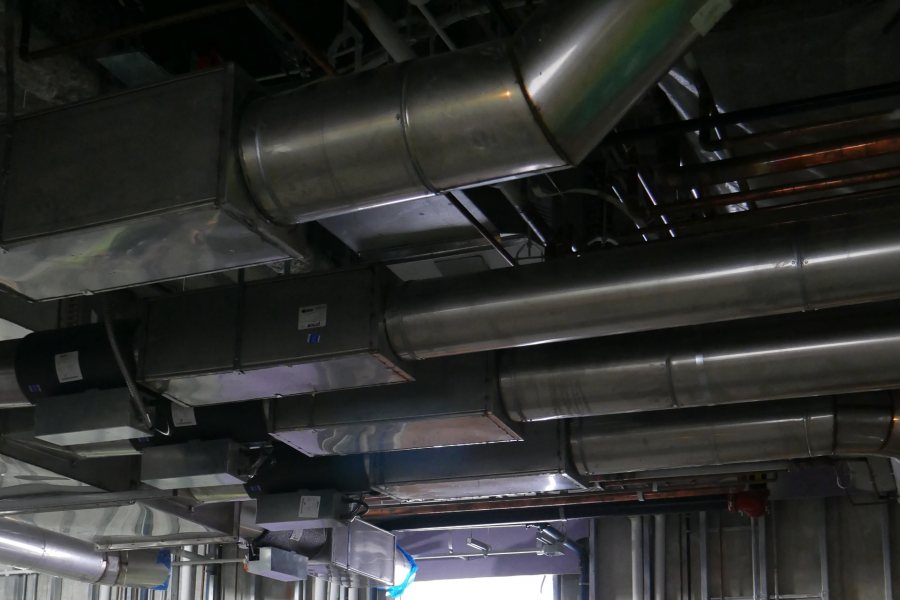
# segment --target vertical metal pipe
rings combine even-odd
[[[632,600],[644,600],[644,576],[643,571],[644,553],[643,540],[644,542],[643,525],[643,518],[640,516],[634,516],[630,518],[631,522],[631,550]]]
[[[891,541],[891,516],[890,514],[891,508],[889,504],[883,504],[881,514],[881,534],[884,586],[884,600],[893,600],[892,562]]]
[[[196,598],[195,594],[194,583],[195,571],[198,567],[182,567],[177,569],[173,569],[173,576],[177,577],[177,600],[193,600]],[[194,552],[195,546],[188,546],[183,549],[187,552]]]
[[[311,581],[310,588],[310,600],[328,600],[328,584],[327,580],[313,576],[309,581]]]
[[[765,515],[758,517],[757,532],[758,537],[759,565],[760,594],[763,600],[769,600],[768,587],[768,578],[766,529],[767,523]]]
[[[653,518],[649,515],[641,516],[642,522],[643,538],[642,545],[643,557],[642,555],[643,577],[642,590],[643,592],[643,600],[651,600],[653,580],[653,566],[652,562],[653,550]]]
[[[653,527],[654,541],[653,572],[653,582],[652,587],[654,600],[666,600],[666,596],[667,582],[666,577],[667,559],[666,536],[666,528],[667,520],[665,514],[658,514],[654,516],[654,529]]]
[[[820,574],[821,596],[822,600],[828,600],[830,595],[829,572],[828,542],[827,535],[828,524],[827,517],[827,499],[822,499],[821,504],[821,519],[819,524],[818,539],[818,545],[820,560]]]
[[[751,555],[751,575],[753,600],[760,600],[759,587],[759,581],[758,542],[756,534],[756,519],[751,518],[749,524],[750,541],[751,547],[750,551]],[[724,590],[720,590],[720,597],[725,598]],[[720,527],[721,530],[721,522]]]
[[[709,600],[708,547],[708,535],[707,514],[705,511],[700,513],[699,518],[699,544],[700,564],[699,568],[700,586],[700,600]]]

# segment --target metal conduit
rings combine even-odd
[[[552,5],[525,25],[512,39],[324,81],[282,94],[257,100],[249,106],[241,124],[240,154],[245,176],[260,209],[276,223],[292,224],[427,196],[462,187],[541,172],[576,164],[594,148],[630,107],[689,46],[727,11],[731,2],[720,0],[574,0]]]
[[[801,397],[829,394],[900,388],[900,305],[887,304],[700,327],[580,341],[501,352],[499,376],[502,400],[511,419],[531,421]]]
[[[571,445],[576,466],[584,475],[594,475],[699,466],[837,455],[871,455],[900,458],[900,435],[895,430],[900,413],[900,397],[886,391],[868,394],[820,399],[658,412],[574,420],[571,425]]]
[[[134,587],[156,587],[165,583],[169,575],[169,566],[158,560],[159,552],[155,550],[126,552],[102,553],[96,551],[92,543],[5,518],[0,518],[0,561],[4,564],[83,582]]]
[[[864,217],[848,215],[835,222],[794,225],[700,239],[684,239],[602,251],[577,259],[557,261],[452,278],[407,282],[388,304],[386,327],[393,348],[405,359],[418,359],[746,318],[900,298],[900,230],[892,223],[865,224]]]

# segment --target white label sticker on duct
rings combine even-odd
[[[320,496],[301,496],[300,500],[298,517],[303,518],[317,518],[319,515],[321,500]]]
[[[691,23],[700,35],[706,35],[721,18],[731,9],[732,5],[731,0],[708,0],[697,12],[691,19]]]
[[[60,383],[79,381],[83,380],[83,376],[80,367],[78,351],[68,352],[55,355],[55,367],[57,378]]]
[[[195,413],[193,408],[180,405],[173,402],[171,405],[171,411],[173,426],[178,427],[193,426],[197,424]]]
[[[302,330],[323,327],[326,325],[327,311],[327,304],[316,305],[300,307],[299,314],[298,329]]]

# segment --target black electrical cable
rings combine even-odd
[[[128,369],[123,357],[116,337],[108,302],[104,298],[101,310],[103,323],[113,356],[124,380],[133,404],[135,410],[138,414],[148,430],[153,430],[153,423],[144,403],[142,397],[141,392]]]

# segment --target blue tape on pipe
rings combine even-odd
[[[414,581],[417,570],[417,564],[413,557],[401,547],[397,546],[397,550],[404,556],[410,565],[410,569],[403,581],[400,584],[392,586],[386,589],[387,593],[393,598],[399,598],[406,590],[410,584]]]
[[[167,568],[168,574],[165,581],[161,584],[153,588],[154,591],[164,591],[168,590],[169,584],[171,578],[172,562],[172,558],[171,551],[167,549],[162,549],[158,551],[156,560],[157,564],[162,564]]]

